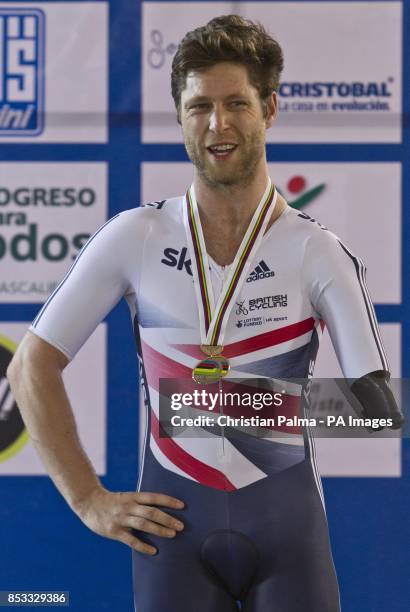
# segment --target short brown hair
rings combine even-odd
[[[242,64],[246,66],[251,84],[258,90],[260,98],[264,106],[273,92],[278,90],[280,77],[284,64],[283,53],[279,43],[270,36],[262,25],[243,18],[238,15],[228,15],[214,18],[205,25],[187,33],[180,43],[172,62],[171,83],[171,92],[179,115],[181,94],[186,85],[186,77],[190,71],[205,71],[220,62],[232,62]]]

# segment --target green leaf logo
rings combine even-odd
[[[301,210],[313,201],[324,191],[326,184],[324,183],[318,185],[306,191],[306,179],[302,176],[294,176],[287,182],[287,191],[293,196],[297,197],[294,199],[287,199],[289,205],[298,210]],[[278,192],[283,195],[280,189],[278,187]]]

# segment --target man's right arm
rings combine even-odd
[[[86,498],[102,486],[81,446],[72,411],[63,382],[62,371],[68,363],[67,357],[56,348],[28,331],[21,343],[8,369],[7,373],[13,393],[32,441],[41,458],[44,465],[56,485],[72,509],[78,514]]]
[[[118,540],[143,553],[155,554],[156,549],[131,534],[130,528],[165,537],[173,537],[184,525],[150,504],[177,509],[183,508],[183,503],[169,496],[155,493],[112,493],[103,487],[81,445],[72,409],[63,383],[62,372],[68,362],[67,356],[29,331],[22,341],[8,369],[7,374],[13,393],[32,441],[54,483],[72,509],[89,528],[100,535]]]
[[[72,410],[63,383],[62,373],[69,360],[74,357],[99,324],[125,294],[132,295],[134,288],[133,278],[140,268],[140,257],[147,234],[145,224],[137,222],[140,210],[130,210],[115,216],[98,229],[84,246],[64,278],[40,311],[18,349],[8,371],[10,383],[30,435],[49,474],[71,507],[89,528],[101,535],[119,540],[143,552],[153,553],[154,549],[131,535],[130,528],[167,537],[175,535],[176,524],[174,518],[154,506],[182,509],[183,504],[165,494],[133,492],[111,493],[103,487],[80,443]]]

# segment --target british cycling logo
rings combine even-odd
[[[246,304],[246,300],[241,301],[236,303],[237,308],[235,313],[238,315],[247,315],[251,312],[275,308],[286,307],[288,306],[288,298],[287,294],[279,294],[277,295],[270,295],[262,297],[253,298],[249,299]]]
[[[13,341],[8,337],[0,335],[0,463],[15,455],[24,446],[28,439],[28,435],[15,400],[11,392],[8,381],[6,377],[6,370],[17,347]]]
[[[277,295],[272,295],[244,300],[236,303],[236,310],[235,312],[238,317],[247,317],[246,319],[237,319],[236,326],[239,328],[244,327],[259,326],[268,323],[287,320],[287,316],[252,316],[256,312],[279,308],[288,306],[288,299],[287,294],[279,294]]]
[[[251,312],[257,310],[264,309],[268,309],[280,307],[286,307],[288,304],[288,299],[287,294],[281,294],[277,295],[272,295],[250,299],[249,300],[249,311]]]
[[[38,136],[44,130],[44,103],[45,45],[45,13],[40,9],[0,8],[0,136]]]

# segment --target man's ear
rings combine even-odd
[[[181,110],[180,103],[176,108],[176,115],[177,121],[179,125],[183,125],[181,123]]]
[[[276,118],[278,111],[278,104],[277,95],[276,91],[273,91],[270,97],[266,100],[265,107],[265,123],[266,129],[270,128]]]

